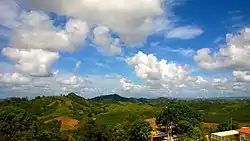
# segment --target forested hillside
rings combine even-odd
[[[11,98],[0,101],[0,140],[20,141],[21,140],[42,140],[46,141],[50,140],[95,141],[109,140],[116,141],[141,141],[148,140],[152,128],[146,119],[156,118],[156,124],[166,127],[171,126],[175,127],[171,134],[176,134],[179,139],[191,140],[195,139],[202,140],[203,136],[214,131],[225,130],[229,128],[229,120],[232,119],[234,124],[234,129],[241,125],[250,123],[250,101],[246,100],[182,100],[162,98],[154,99],[139,99],[122,97],[116,94],[114,95],[101,96],[91,99],[86,99],[73,93],[69,93],[71,94],[58,96],[39,97],[29,100],[26,98]],[[204,121],[208,124],[216,123],[219,126],[208,128],[202,126]],[[166,128],[166,133],[170,132]]]

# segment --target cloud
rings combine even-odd
[[[0,3],[0,13],[5,13],[0,15],[0,25],[4,26],[5,27],[10,28],[14,27],[17,23],[17,21],[16,21],[18,17],[20,10],[20,9],[17,3],[13,0],[1,0]]]
[[[57,70],[52,73],[54,74],[52,75],[57,76],[60,71],[58,70]]]
[[[215,93],[213,94],[224,93],[237,94],[239,95],[248,91],[249,83],[244,83],[231,80],[224,78],[207,78],[199,76],[196,77],[188,75],[185,80],[179,83],[173,83],[166,81],[151,81],[151,83],[147,83],[147,79],[143,80],[145,82],[141,84],[135,84],[130,80],[122,76],[116,74],[102,75],[98,75],[78,76],[74,74],[65,72],[63,73],[58,73],[52,77],[32,77],[24,76],[18,73],[10,74],[0,74],[0,84],[1,90],[0,97],[13,96],[25,96],[32,97],[40,95],[53,95],[66,94],[70,92],[75,92],[83,96],[88,98],[100,95],[116,93],[121,94],[119,95],[130,97],[130,96],[137,97],[161,97],[165,96],[176,97],[204,97],[208,94]]]
[[[52,77],[25,77],[18,73],[12,74],[0,74],[0,97],[5,98],[8,96],[23,96],[32,97],[42,95],[52,95],[67,94],[71,92],[75,92],[87,98],[105,94],[117,93],[124,96],[129,96],[128,93],[123,90],[119,84],[120,76],[112,74],[108,75],[96,75],[82,76],[78,76],[71,73],[66,72],[62,73],[58,73]]]
[[[138,85],[131,83],[133,82],[125,78],[121,78],[120,81],[120,83],[122,87],[125,91],[128,91],[133,93],[134,92],[141,92],[146,89],[146,86]]]
[[[220,93],[238,95],[239,97],[239,95],[243,96],[241,95],[246,95],[249,91],[250,90],[249,87],[250,85],[247,83],[242,82],[237,80],[236,82],[234,79],[224,78],[214,78],[212,82],[211,83],[216,89],[218,94],[218,92]]]
[[[59,29],[53,26],[53,22],[48,15],[42,12],[33,11],[27,12],[23,11],[20,15],[18,23],[15,27],[12,28],[12,35],[11,33],[9,48],[5,48],[2,50],[2,54],[15,63],[15,68],[23,73],[33,76],[45,77],[52,76],[52,74],[50,71],[50,66],[59,59],[59,52],[71,52],[75,51],[82,46],[86,38],[89,31],[89,28],[86,22],[78,19],[70,18],[67,22],[64,29]]]
[[[2,54],[9,59],[15,63],[15,68],[26,74],[28,74],[32,76],[40,76],[44,77],[47,76],[51,76],[52,74],[50,71],[50,65],[54,63],[55,61],[59,59],[59,54],[55,52],[52,52],[39,49],[25,49],[9,48],[5,48],[2,50]]]
[[[222,41],[223,41],[224,38],[220,36],[216,38],[215,39],[213,42],[214,44],[219,43]]]
[[[238,21],[243,19],[244,17],[244,15],[238,15],[236,16],[232,16],[232,18],[230,19]]]
[[[73,71],[75,74],[77,70],[80,66],[81,64],[81,61],[77,61],[74,69],[73,70]]]
[[[1,65],[0,73],[12,73],[16,72],[16,70],[14,66],[12,64],[1,61],[0,62],[0,67]]]
[[[11,73],[13,74],[9,73],[5,73],[5,74],[0,73],[0,83],[5,84],[11,84],[16,85],[14,84],[18,85],[17,84],[21,85],[23,84],[27,84],[32,81],[31,80],[31,79],[22,75],[23,74],[17,73]]]
[[[227,41],[226,47],[220,48],[221,49],[217,52],[212,53],[210,49],[208,48],[204,48],[197,51],[197,55],[194,56],[194,60],[197,62],[200,67],[205,69],[212,70],[224,69],[235,70],[246,70],[250,69],[250,63],[245,60],[250,60],[250,28],[246,28],[244,29],[238,33],[232,34],[227,34],[226,39],[226,43]]]
[[[120,39],[118,38],[112,38],[110,34],[111,33],[110,29],[104,26],[97,26],[93,31],[93,43],[95,43],[97,48],[100,52],[114,55],[121,54]]]
[[[188,39],[192,39],[201,35],[204,31],[200,28],[193,26],[179,26],[181,27],[176,27],[167,32],[166,35],[167,38],[177,38],[186,40]]]
[[[168,81],[180,80],[180,79],[184,78],[185,75],[188,74],[188,70],[186,70],[183,66],[179,66],[175,64],[167,64],[167,61],[165,60],[158,61],[158,59],[152,54],[147,55],[139,51],[136,55],[130,58],[127,58],[126,62],[135,68],[135,70],[136,74],[139,78],[149,80],[158,80],[162,79]]]
[[[232,11],[234,10],[230,11],[228,11],[228,14],[237,14],[242,12],[243,11],[237,10]]]
[[[74,75],[68,78],[66,76],[65,78],[61,77],[61,79],[59,76],[59,79],[58,77],[56,81],[63,85],[64,89],[69,88],[67,87],[73,88],[71,87],[76,88],[77,88],[82,86],[83,88],[82,84],[83,85],[84,80],[81,78]]]
[[[46,11],[47,12],[54,12],[62,15],[66,15],[84,20],[85,20],[91,25],[102,25],[112,29],[112,30],[120,35],[121,40],[128,44],[141,44],[149,34],[153,33],[156,27],[154,25],[154,18],[163,14],[167,15],[162,8],[162,4],[163,4],[161,0],[147,1],[149,0],[138,0],[136,1],[132,0],[128,0],[125,2],[122,0],[105,0],[107,1],[99,0],[87,0],[83,1],[79,0],[72,1],[62,0],[53,0],[55,1],[47,0],[42,1],[38,0],[26,0],[30,5],[33,9]]]
[[[202,77],[200,76],[192,76],[190,75],[190,71],[186,65],[182,66],[177,64],[172,63],[168,63],[165,59],[159,60],[152,54],[147,55],[139,51],[135,56],[127,58],[126,61],[130,66],[132,66],[135,71],[137,77],[145,82],[145,88],[147,88],[152,92],[154,92],[162,95],[163,93],[166,97],[166,93],[173,96],[177,94],[180,94],[184,89],[192,91],[195,90],[198,92],[203,89],[204,86],[209,82]],[[127,86],[133,86],[131,84]]]
[[[69,20],[66,24],[66,25],[65,29],[61,30],[53,26],[53,22],[54,21],[50,20],[49,16],[44,13],[40,12],[32,11],[30,12],[22,12],[21,16],[20,17],[21,21],[17,27],[13,29],[13,33],[11,37],[11,47],[16,48],[21,48],[44,49],[54,51],[64,51],[68,52],[69,51],[71,52],[76,50],[80,47],[81,47],[84,42],[89,30],[87,23],[83,21],[76,19],[69,19]]]
[[[181,55],[185,57],[193,57],[191,56],[195,55],[196,51],[190,48],[185,48],[187,49],[183,48],[176,48],[178,49],[174,48],[166,47],[164,49],[167,51],[175,53],[179,53]]]
[[[249,72],[243,71],[233,71],[233,75],[236,79],[237,81],[242,82],[250,82],[250,77]]]
[[[81,61],[77,61],[76,64],[75,69],[78,69],[80,67],[81,63]]]
[[[236,81],[232,78],[227,78],[219,77],[215,78],[211,77],[205,77],[194,75],[192,75],[191,70],[185,65],[182,66],[177,64],[172,63],[168,63],[165,59],[159,60],[152,54],[146,54],[139,52],[134,56],[130,57],[126,59],[127,63],[132,66],[135,71],[137,77],[143,81],[144,83],[140,85],[132,83],[130,80],[123,78],[119,81],[122,87],[125,91],[132,92],[130,91],[136,92],[136,90],[145,93],[158,97],[164,96],[177,97],[204,97],[208,95],[215,94],[221,94],[219,93],[228,94],[236,94],[240,95],[245,94],[248,90],[249,84],[244,84],[239,81]]]

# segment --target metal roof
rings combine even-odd
[[[239,131],[240,133],[249,134],[250,134],[250,128],[248,127],[241,127],[243,128],[236,130]]]
[[[215,136],[223,137],[233,135],[239,134],[239,131],[235,130],[228,130],[230,131],[226,131],[220,132],[212,133],[212,135],[217,135]]]
[[[153,136],[154,138],[165,137],[166,137],[166,133],[164,132],[157,132],[159,133],[155,136]]]

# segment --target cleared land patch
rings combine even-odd
[[[61,121],[61,124],[60,131],[69,130],[74,130],[78,128],[78,125],[79,121],[73,118],[65,116],[61,116],[59,117],[58,117],[54,119],[49,120],[44,123],[46,123],[56,120]]]

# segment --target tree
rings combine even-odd
[[[139,121],[135,121],[131,126],[130,133],[130,141],[147,141],[149,138],[150,131],[152,131],[152,128],[148,122],[141,120],[137,120]]]
[[[156,121],[157,124],[160,124],[165,126],[167,134],[169,135],[169,127],[171,126],[171,122],[175,119],[174,118],[171,111],[168,107],[167,107],[163,109],[159,116],[157,116]]]
[[[197,140],[201,138],[201,131],[199,127],[197,127],[193,126],[190,122],[183,120],[181,122],[180,120],[176,126],[176,129],[177,135],[180,140],[186,141],[190,141]]]
[[[92,141],[106,141],[108,140],[107,136],[105,132],[105,127],[96,123],[95,120],[91,119],[88,119],[88,120],[83,126],[78,129],[78,137],[76,138],[80,137],[83,139],[81,140]]]
[[[1,134],[0,140],[11,141],[46,141],[50,140],[51,141],[55,141],[59,140],[60,136],[59,127],[59,123],[53,124],[49,126],[45,124],[40,122],[34,117],[30,115],[24,110],[18,107],[12,106],[10,106],[3,109],[1,109],[0,116],[0,136]]]
[[[35,118],[29,115],[22,109],[17,107],[11,106],[9,107],[7,107],[1,110],[0,115],[0,132],[3,136],[3,139],[7,141],[17,141],[24,140],[29,132],[32,132],[31,127],[34,126],[35,122]]]
[[[41,141],[48,141],[48,140],[52,141],[56,141],[61,138],[60,128],[61,126],[61,121],[56,120],[51,122],[50,122],[46,124],[40,123],[40,127],[38,127],[38,134],[37,138],[35,138],[36,140]]]
[[[108,126],[108,136],[109,140],[116,141],[131,141],[129,140],[130,138],[130,129],[131,123],[126,122],[122,122],[122,123],[117,124],[114,126]]]
[[[157,116],[156,121],[157,124],[161,124],[165,126],[166,127],[166,131],[169,136],[170,133],[170,127],[174,127],[181,121],[185,121],[192,126],[199,126],[199,124],[202,120],[202,118],[201,113],[191,108],[184,103],[180,102],[175,103],[177,102],[169,104],[167,107],[166,107],[162,109],[161,113]],[[183,122],[182,124],[184,124]]]
[[[237,122],[233,121],[229,121],[219,124],[216,131],[218,132],[222,131],[233,130],[238,129],[239,126]]]
[[[187,134],[189,134],[193,127],[192,124],[184,120],[180,121],[179,121],[176,126],[176,131],[178,135]]]

